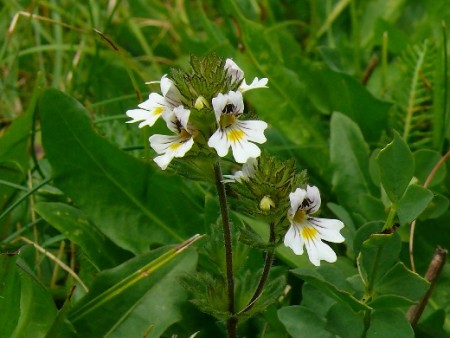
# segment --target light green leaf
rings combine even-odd
[[[431,150],[425,149],[421,149],[414,152],[413,154],[415,162],[415,177],[417,177],[422,186],[426,181],[428,177],[431,173],[433,169],[442,157],[440,153]],[[437,186],[439,184],[443,181],[447,173],[446,167],[445,165],[441,165],[434,175],[432,179],[429,183],[429,187]]]
[[[416,185],[412,184],[414,185],[409,185],[404,195],[399,202],[397,212],[401,226],[410,223],[418,217],[426,208],[433,198],[433,193],[429,190],[421,186]]]
[[[42,96],[40,105],[42,121],[43,144],[49,161],[54,171],[55,185],[67,193],[95,224],[104,233],[116,244],[125,249],[137,253],[143,252],[153,243],[173,243],[202,230],[200,212],[197,205],[193,204],[194,199],[184,194],[189,190],[177,177],[168,177],[121,151],[94,131],[85,109],[74,99],[56,90],[46,90]],[[185,225],[189,218],[189,226]]]
[[[73,207],[63,203],[42,203],[36,204],[35,208],[39,215],[68,239],[79,245],[85,254],[87,259],[99,270],[110,268],[116,266],[127,259],[131,258],[131,254],[125,251],[110,241],[95,225],[91,223],[81,211]]]
[[[399,135],[399,134],[395,132],[393,141],[380,151],[377,159],[380,172],[381,181],[388,196],[392,202],[397,202],[400,200],[409,184],[414,174],[414,159],[408,146]]]

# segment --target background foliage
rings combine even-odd
[[[223,57],[231,57],[250,76],[268,77],[269,89],[250,92],[245,105],[270,124],[264,149],[281,158],[295,158],[298,170],[307,169],[310,183],[320,187],[323,205],[322,216],[340,218],[345,224],[346,244],[334,247],[339,253],[338,263],[314,269],[305,256],[296,256],[283,246],[277,249],[275,280],[288,268],[288,286],[275,304],[239,327],[242,336],[387,337],[450,337],[450,270],[446,264],[423,316],[413,331],[404,315],[409,306],[418,300],[429,285],[422,279],[437,244],[449,249],[449,165],[444,163],[424,187],[432,169],[448,150],[450,131],[446,23],[450,22],[450,8],[445,1],[422,0],[194,1],[55,1],[1,1],[1,34],[0,164],[0,324],[2,337],[66,337],[77,334],[85,337],[188,336],[199,330],[198,338],[225,335],[223,325],[188,302],[192,297],[179,283],[180,276],[208,263],[204,254],[205,238],[184,252],[173,248],[193,235],[209,233],[219,214],[213,186],[162,173],[152,162],[147,130],[126,125],[125,110],[133,108],[158,86],[143,83],[158,79],[175,67],[188,68],[190,55],[202,56],[214,52]],[[410,270],[409,250],[411,222],[417,218],[414,251],[416,273]],[[263,237],[269,233],[265,225],[235,213],[235,224],[245,221]],[[240,257],[255,263],[254,274],[262,263],[261,252],[244,250]],[[389,221],[400,226],[394,234],[377,234]],[[150,264],[148,278],[132,280],[133,273]]]

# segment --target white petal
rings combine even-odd
[[[309,199],[311,202],[308,208],[309,212],[307,213],[311,214],[315,213],[320,207],[321,203],[320,193],[317,187],[308,185],[306,191],[306,196],[305,198]]]
[[[298,188],[295,190],[296,191],[289,194],[290,202],[291,204],[290,213],[292,213],[292,216],[296,213],[305,198],[306,194],[306,190],[299,188]]]
[[[259,79],[256,77],[255,77],[250,85],[247,84],[245,80],[245,78],[239,88],[239,91],[244,92],[252,89],[263,88],[267,88],[268,79],[266,78]]]
[[[172,154],[167,153],[165,154],[154,158],[154,160],[157,164],[162,170],[165,170],[173,158]]]
[[[146,126],[153,126],[156,121],[161,115],[163,110],[156,109],[152,111],[150,111],[142,109],[131,109],[133,110],[129,110],[125,113],[133,120],[127,121],[127,123],[134,123],[139,121],[143,121],[139,124],[139,128]]]
[[[172,106],[173,107],[178,106],[181,102],[181,94],[171,79],[167,78],[167,75],[164,75],[161,79],[161,91],[168,104]]]
[[[194,143],[194,142],[193,138],[189,138],[188,140],[184,139],[180,139],[176,142],[177,146],[173,151],[169,148],[169,152],[173,152],[173,156],[179,158],[184,156],[192,147]]]
[[[230,144],[224,132],[220,129],[219,129],[209,138],[208,142],[208,146],[216,149],[218,156],[223,157],[227,155]]]
[[[248,177],[253,177],[254,174],[258,165],[258,162],[256,158],[250,157],[243,166],[242,168],[243,176]]]
[[[220,121],[220,117],[224,108],[226,105],[228,101],[228,97],[225,95],[221,93],[219,93],[216,97],[212,99],[212,104],[215,112],[216,120],[218,123]]]
[[[180,122],[182,126],[186,129],[187,129],[187,126],[190,115],[190,110],[186,109],[182,106],[177,106],[179,107],[174,108],[174,112],[177,118]]]
[[[304,237],[305,245],[310,261],[316,266],[320,266],[320,256],[319,249],[316,245],[316,241],[317,240],[311,239],[305,239]],[[318,242],[320,242],[320,240],[317,241]]]
[[[337,258],[336,253],[332,250],[330,246],[320,241],[316,241],[316,247],[319,254],[319,259],[324,260],[331,263],[336,262]]]
[[[243,114],[244,106],[242,93],[238,91],[239,92],[230,91],[228,94],[228,102],[235,106],[235,110],[234,114],[237,115]]]
[[[291,225],[291,226],[286,234],[284,238],[284,244],[286,247],[290,247],[294,252],[294,253],[298,255],[302,255],[303,253],[303,241],[301,237],[297,228],[293,225]]]
[[[250,120],[246,121],[237,121],[235,124],[238,128],[244,131],[248,140],[253,142],[262,143],[266,142],[267,140],[264,134],[264,130],[268,127],[267,123],[263,121],[253,120]]]
[[[311,218],[307,221],[314,226],[317,231],[319,231],[321,238],[325,240],[330,242],[339,243],[344,242],[344,237],[338,232],[345,226],[341,221],[334,219]]]
[[[170,145],[177,141],[180,138],[177,136],[170,136],[157,134],[153,134],[149,139],[150,144],[153,149],[159,154],[166,153]]]
[[[257,146],[244,139],[236,142],[230,142],[231,144],[234,159],[239,163],[245,163],[250,157],[256,158],[260,156],[261,151],[258,146]]]
[[[228,76],[230,76],[233,83],[234,83],[238,82],[242,80],[244,76],[244,72],[242,70],[233,60],[228,58],[225,63],[225,67]]]
[[[139,104],[138,107],[144,109],[151,111],[152,110],[156,107],[154,106],[165,106],[166,104],[164,97],[159,94],[155,93],[151,93],[149,96],[149,98],[145,101]]]

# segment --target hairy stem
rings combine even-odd
[[[223,233],[225,249],[226,271],[228,301],[228,310],[231,316],[227,321],[228,338],[237,338],[237,323],[238,321],[235,315],[234,282],[233,269],[232,244],[230,220],[229,219],[228,210],[225,187],[221,170],[220,163],[216,162],[214,166],[216,184],[219,200],[223,226]]]
[[[248,303],[245,308],[240,311],[239,314],[244,313],[250,310],[254,305],[262,293],[265,285],[268,279],[270,270],[272,266],[274,253],[274,248],[270,248],[266,254],[265,261],[262,273],[257,287],[253,295]],[[275,236],[274,225],[272,222],[270,225],[270,231],[269,244],[275,244]]]

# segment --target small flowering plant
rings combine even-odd
[[[159,80],[161,93],[151,93],[146,101],[138,105],[138,109],[128,109],[129,123],[139,122],[139,127],[153,126],[160,117],[164,120],[172,135],[153,134],[149,139],[150,145],[158,155],[153,160],[164,171],[170,166],[176,171],[178,167],[172,165],[175,159],[189,169],[179,173],[190,175],[197,170],[197,177],[201,176],[203,169],[204,181],[213,170],[220,205],[223,236],[213,235],[218,232],[213,229],[210,244],[205,247],[206,255],[217,270],[204,271],[195,276],[186,276],[182,281],[184,286],[193,293],[195,303],[201,310],[226,322],[229,337],[236,337],[237,324],[244,321],[256,313],[264,310],[281,292],[280,288],[284,283],[284,276],[269,278],[276,246],[282,242],[297,255],[303,255],[305,245],[311,264],[319,266],[321,260],[335,262],[337,257],[332,248],[323,241],[340,243],[345,240],[339,231],[345,226],[341,221],[314,217],[320,206],[321,201],[318,188],[307,184],[305,171],[297,173],[294,161],[281,161],[261,150],[259,145],[266,142],[265,130],[269,127],[266,122],[256,119],[250,119],[246,111],[243,94],[250,90],[267,88],[268,78],[256,78],[248,85],[245,79],[243,70],[231,59],[225,60],[213,55],[207,58],[191,58],[191,73],[175,69],[171,76],[165,75]],[[238,294],[237,284],[250,284],[248,267],[242,271],[236,271],[234,260],[247,254],[250,247],[266,250],[266,259],[258,282],[252,295]],[[231,225],[226,194],[231,196],[231,201],[241,212],[252,215],[266,223],[269,230],[269,238],[265,240],[249,227],[242,226],[235,230]],[[232,160],[243,167],[234,174],[222,175],[220,160],[229,154],[231,148]],[[232,240],[240,233],[241,246]],[[235,303],[245,304],[239,309]]]

